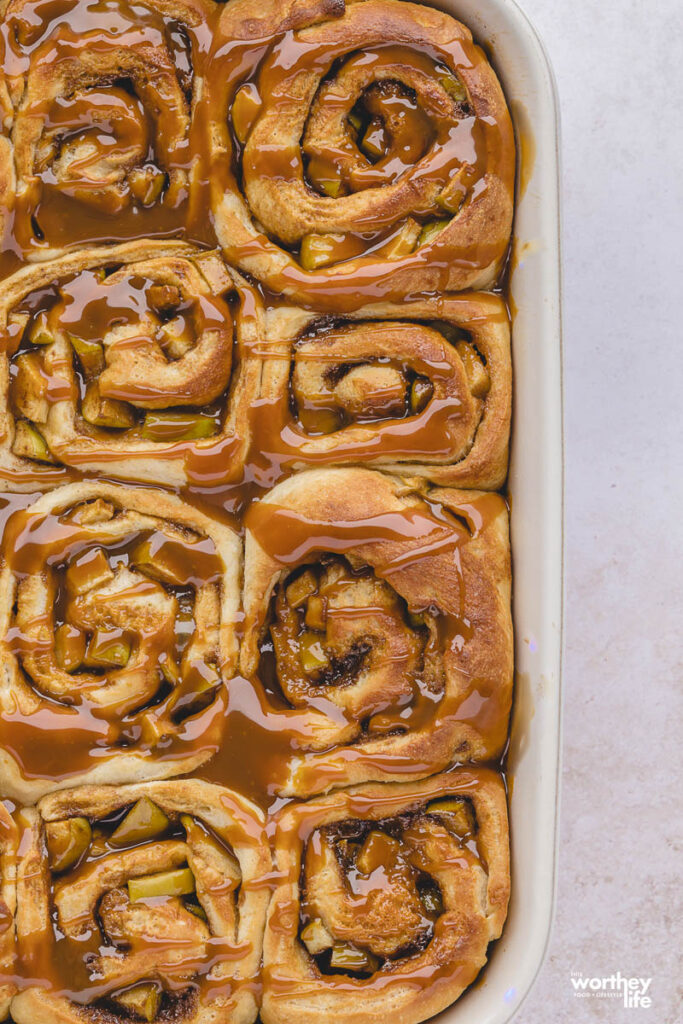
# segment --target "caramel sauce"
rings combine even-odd
[[[487,58],[460,32],[444,39],[420,39],[419,48],[378,42],[375,29],[363,30],[364,11],[350,7],[344,16],[351,32],[332,15],[321,28],[322,39],[290,27],[272,42],[266,35],[279,20],[271,4],[266,4],[262,21],[242,21],[239,3],[226,10],[217,23],[211,61],[217,70],[197,107],[197,119],[217,141],[195,197],[195,214],[200,222],[206,203],[201,188],[210,189],[215,209],[221,209],[225,197],[228,227],[217,232],[231,259],[258,274],[266,269],[270,287],[311,308],[348,312],[376,300],[402,301],[411,272],[425,270],[430,293],[445,292],[454,265],[473,272],[502,260],[507,243],[493,234],[485,240],[478,231],[461,238],[455,252],[447,231],[414,248],[417,239],[388,253],[387,246],[408,228],[453,216],[435,201],[445,184],[457,173],[465,208],[483,201],[493,188],[505,194],[511,216],[514,181],[514,140],[507,112],[493,116],[488,97],[476,115],[458,75],[475,74]],[[323,269],[306,265],[300,248],[306,231],[323,237],[332,249]],[[245,230],[230,197],[246,193],[255,223]],[[388,185],[403,189],[403,201],[382,203],[380,190]],[[302,228],[295,211],[306,208],[309,226]],[[311,109],[309,124],[299,125],[302,110]],[[265,181],[269,186],[262,204],[257,196]],[[334,213],[335,205],[345,204],[348,215]],[[490,169],[500,175],[494,186]],[[363,52],[349,56],[350,47]]]
[[[284,392],[252,402],[240,431],[225,422],[239,368],[247,361],[280,358],[257,343],[240,347],[237,330],[258,339],[263,312],[302,292],[310,309],[344,315],[376,300],[405,300],[394,274],[425,262],[432,268],[430,298],[440,292],[453,262],[478,268],[498,259],[498,243],[473,239],[456,257],[439,237],[425,250],[399,255],[406,218],[383,213],[356,217],[334,241],[335,277],[301,267],[300,241],[267,230],[260,239],[235,241],[230,256],[243,266],[275,243],[286,253],[272,291],[239,277],[198,294],[146,269],[106,258],[105,247],[142,240],[183,240],[203,255],[219,249],[211,199],[265,178],[286,185],[302,176],[317,198],[350,197],[394,185],[413,175],[427,197],[414,217],[419,230],[440,214],[436,188],[458,173],[470,204],[487,191],[487,169],[501,166],[505,189],[513,190],[508,168],[514,147],[508,124],[475,114],[465,98],[444,107],[444,92],[429,85],[485,59],[475,45],[459,37],[419,50],[378,40],[350,57],[341,38],[313,48],[289,25],[272,38],[245,26],[240,34],[222,7],[196,0],[151,5],[115,0],[10,0],[0,26],[0,102],[21,185],[9,196],[0,189],[1,277],[92,245],[104,247],[101,263],[73,269],[15,296],[0,332],[0,353],[7,361],[9,408],[21,420],[20,358],[37,353],[37,388],[51,411],[69,404],[82,414],[89,386],[96,382],[102,397],[133,409],[127,426],[86,425],[87,463],[55,444],[50,461],[0,467],[1,571],[11,593],[3,621],[3,657],[14,666],[21,699],[0,711],[0,743],[25,779],[61,785],[126,751],[163,767],[195,757],[194,776],[243,794],[264,809],[270,839],[288,799],[279,795],[294,764],[314,792],[343,784],[345,767],[363,758],[378,778],[433,773],[434,765],[405,754],[362,751],[362,743],[341,743],[338,765],[326,763],[317,739],[320,720],[339,734],[358,727],[359,712],[330,698],[326,682],[292,681],[287,698],[272,645],[278,618],[271,607],[257,672],[225,675],[220,655],[201,644],[212,623],[201,603],[221,591],[224,566],[212,540],[161,521],[100,537],[97,520],[79,523],[77,507],[44,514],[31,509],[38,496],[61,484],[118,476],[112,438],[135,443],[145,436],[146,412],[157,410],[157,465],[181,459],[185,482],[173,488],[189,506],[243,535],[246,529],[282,572],[282,588],[305,565],[343,567],[326,612],[338,633],[354,637],[360,619],[397,638],[393,664],[458,655],[471,637],[460,551],[501,513],[499,496],[479,495],[453,509],[427,496],[417,508],[349,521],[314,519],[263,500],[268,490],[302,466],[369,462],[379,454],[395,460],[446,461],[470,444],[482,412],[439,324],[403,323],[396,336],[431,332],[432,350],[393,357],[346,354],[352,369],[379,365],[381,372],[361,414],[331,386],[323,396],[289,380]],[[402,691],[363,709],[373,736],[446,729],[463,721],[501,750],[507,728],[500,698],[487,678],[470,678],[466,695],[452,701],[442,685],[409,668]],[[98,979],[89,966],[103,951],[96,929],[77,941],[63,932],[51,904],[48,929],[26,936],[1,981],[22,990],[37,985],[57,996],[111,1012],[112,982]],[[182,1020],[201,997],[231,999],[236,983],[215,968],[238,961],[245,946],[208,934],[200,943],[175,937],[169,927],[135,941],[134,955],[154,961],[154,977],[163,976],[164,1010]],[[420,850],[434,823],[416,816],[395,825],[402,852],[387,844],[369,875],[352,868],[347,879],[360,918],[398,886],[416,898]],[[250,143],[262,114],[285,117],[299,75],[313,71],[322,81],[301,148]],[[452,963],[406,963],[431,940],[436,918],[423,906],[402,963],[400,982],[420,992],[468,976],[468,967]],[[448,608],[409,607],[397,588],[403,575],[435,565],[442,555],[451,558],[458,584]],[[34,840],[29,822],[12,801],[5,801],[0,834],[17,864]],[[205,337],[219,338],[211,369],[175,384],[163,375],[189,351],[195,360]],[[108,839],[119,818],[96,823],[106,833],[99,854],[89,851],[74,870],[47,882],[50,901],[62,881],[79,882],[102,857],[117,854]],[[392,988],[391,969],[361,978],[326,970],[327,981],[339,991]],[[100,555],[105,579],[80,594],[70,585],[74,570]],[[272,927],[297,936],[308,915],[292,904],[279,907]],[[54,638],[66,635],[85,652],[71,672],[57,662]],[[282,636],[296,651],[310,627],[281,608]],[[351,668],[340,655],[332,665],[349,690],[368,654],[360,644]],[[143,379],[105,373],[128,357],[150,359]],[[452,864],[486,863],[478,845],[453,841]],[[320,825],[306,816],[290,843],[314,849]],[[325,364],[310,331],[299,340],[302,367]],[[352,323],[323,324],[327,344],[350,345]],[[178,438],[178,412],[201,417],[202,437]],[[321,143],[318,123],[344,120],[344,137]],[[227,145],[209,154],[206,134],[218,122],[225,125]],[[176,822],[159,842],[157,868],[181,834]],[[293,989],[286,973],[271,965],[269,982],[277,992]],[[30,332],[43,321],[59,342],[35,345]],[[106,365],[92,369],[78,350],[97,354],[107,338]],[[433,388],[425,405],[410,403],[417,379]],[[0,950],[13,918],[0,899]],[[370,586],[373,604],[354,605],[353,587]],[[371,809],[358,795],[349,812],[364,823]],[[238,641],[251,625],[238,614],[228,627]],[[251,886],[271,890],[281,878],[265,871]],[[167,355],[169,322],[182,347]],[[336,417],[334,430],[319,429],[321,412]],[[166,922],[168,898],[149,905]],[[379,562],[368,560],[373,545],[391,554]],[[261,978],[241,980],[258,998]],[[46,598],[41,605],[28,600],[34,584]],[[334,438],[329,448],[309,443],[322,435]],[[159,260],[191,258],[180,250]],[[160,607],[157,618],[139,610]]]
[[[266,375],[269,361],[284,367],[271,373],[280,383],[268,389],[251,412],[252,451],[263,464],[292,467],[333,465],[345,460],[361,463],[400,461],[453,464],[468,455],[483,419],[490,381],[473,395],[465,359],[455,342],[453,326],[406,321],[394,322],[352,321],[329,325],[323,322],[294,340],[289,381],[284,380],[291,361],[266,347],[264,354]],[[460,344],[485,376],[485,361],[476,349],[476,343],[462,330]],[[494,323],[503,310],[492,308],[489,323]],[[450,315],[456,316],[457,298],[449,306]]]

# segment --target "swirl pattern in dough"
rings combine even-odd
[[[451,1004],[474,980],[486,961],[488,944],[500,935],[507,912],[509,889],[509,850],[505,793],[501,778],[490,770],[458,770],[417,783],[360,786],[285,809],[280,818],[276,841],[276,865],[280,879],[269,909],[265,943],[264,1002],[262,1012],[263,1024],[314,1024],[324,1012],[343,1024],[383,1024],[389,1016],[401,1024],[417,1024]]]
[[[199,57],[214,5],[208,0],[157,0],[153,3],[97,0],[70,0],[52,7],[37,0],[13,0],[3,3],[1,96],[6,136],[10,141],[13,170],[8,198],[14,247],[26,257],[44,256],[77,243],[144,237],[152,228],[157,236],[176,234],[183,228],[195,158],[190,137],[193,111],[201,88]]]
[[[96,483],[79,483],[60,488],[40,498],[24,512],[17,512],[4,533],[0,579],[0,648],[3,670],[0,694],[0,784],[4,793],[27,802],[55,788],[79,781],[124,782],[185,773],[210,757],[219,742],[226,699],[226,685],[236,667],[241,547],[236,531],[163,492]]]
[[[261,405],[267,402],[267,416],[261,407],[253,430],[261,455],[288,467],[365,464],[445,485],[498,489],[506,476],[511,402],[511,369],[508,316],[503,302],[492,295],[477,294],[377,305],[333,321],[288,306],[267,310],[266,345],[260,384]]]
[[[134,1021],[186,1024],[252,1024],[257,1014],[257,991],[253,985],[259,969],[271,860],[260,811],[238,794],[194,779],[115,788],[90,786],[50,796],[23,814],[26,826],[18,868],[18,932],[24,958],[32,960],[35,978],[51,979],[52,987],[30,986],[13,1000],[12,1011],[16,1024],[79,1024],[86,1018],[116,1024]]]
[[[5,281],[0,307],[0,327],[4,344],[0,353],[0,474],[3,488],[29,488],[36,475],[48,484],[60,480],[59,465],[135,480],[175,486],[241,477],[248,441],[248,407],[257,394],[259,370],[255,352],[262,322],[254,292],[239,275],[232,276],[217,252],[205,252],[184,243],[136,242],[113,247],[88,249],[21,270]]]
[[[313,470],[295,476],[276,487],[246,516],[244,612],[244,637],[241,648],[241,673],[254,680],[272,716],[271,728],[288,727],[292,734],[289,770],[278,791],[305,796],[337,786],[376,779],[420,778],[454,761],[491,760],[500,755],[505,744],[512,689],[512,630],[510,618],[510,575],[507,508],[498,494],[437,489],[423,497],[396,479],[365,469]]]
[[[317,2],[232,0],[219,19],[212,52],[212,75],[201,100],[212,149],[212,200],[218,237],[230,259],[275,291],[314,307],[346,312],[374,299],[398,300],[411,293],[487,287],[496,279],[508,246],[512,220],[515,163],[512,127],[502,92],[492,68],[466,28],[450,16],[425,6],[391,0],[321,0]]]

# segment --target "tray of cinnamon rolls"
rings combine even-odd
[[[536,556],[551,567],[556,553],[543,531],[555,493],[546,462],[518,454],[528,437],[552,446],[555,426],[528,402],[543,338],[516,332],[554,292],[528,291],[522,241],[536,277],[528,232],[532,141],[510,70],[516,53],[498,53],[473,3],[358,0],[0,0],[0,944],[0,1020],[23,1024],[365,1024],[509,1020],[523,994],[525,969],[514,951],[534,863],[511,860],[510,832],[521,850],[536,842],[541,905],[553,870],[549,800],[528,778],[552,782],[553,709],[535,705],[530,682],[542,674],[514,650],[512,556],[528,593]],[[514,626],[518,646],[539,630],[523,598]],[[490,28],[505,29],[505,0],[489,0]],[[535,593],[547,612],[558,594],[541,580]],[[531,720],[545,722],[546,773]],[[513,394],[526,400],[511,443]],[[528,921],[531,949],[549,907]],[[538,399],[538,410],[554,408],[552,381]]]

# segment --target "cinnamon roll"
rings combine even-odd
[[[491,295],[480,294],[409,301],[400,305],[380,304],[341,320],[324,319],[294,308],[278,307],[267,311],[267,345],[261,380],[261,406],[267,402],[268,416],[260,409],[256,433],[261,450],[298,469],[307,465],[363,463],[449,485],[498,489],[506,476],[511,402],[511,370],[508,315],[503,301]]]
[[[369,780],[421,778],[456,761],[495,759],[504,749],[510,706],[513,668],[507,507],[498,494],[440,489],[421,495],[399,480],[363,468],[307,471],[282,483],[246,513],[244,635],[241,647],[241,673],[253,680],[278,729],[278,718],[287,723],[295,753],[277,790],[287,795],[308,795],[337,786]]]
[[[0,578],[0,660],[4,666],[0,694],[0,791],[29,802],[49,791],[76,782],[128,782],[185,773],[212,756],[219,744],[226,703],[225,687],[236,667],[241,547],[236,531],[166,493],[85,481],[57,489],[10,517],[3,536]]]
[[[8,1019],[11,1000],[17,990],[14,981],[10,980],[16,973],[17,954],[15,928],[16,894],[16,865],[19,843],[20,832],[13,815],[14,808],[10,803],[0,801],[0,1022]]]
[[[208,0],[141,0],[64,0],[48,5],[37,0],[3,0],[2,90],[5,109],[4,125],[12,144],[13,176],[5,184],[12,213],[6,246],[25,258],[40,257],[73,244],[178,234],[184,227],[190,189],[197,157],[190,139],[193,112],[201,87],[200,54],[208,47],[209,21],[215,6]]]
[[[258,981],[271,860],[261,812],[238,794],[194,779],[115,788],[90,786],[50,796],[25,814],[27,825],[18,872],[18,935],[24,962],[31,965],[30,986],[13,1000],[12,1013],[17,1024],[80,1024],[84,1019],[119,1024],[135,1021],[186,1024],[251,1024],[257,1016]]]
[[[269,909],[264,949],[264,1024],[313,1024],[325,1013],[341,1024],[383,1023],[390,1017],[404,1024],[417,1024],[451,1004],[474,980],[485,963],[489,943],[500,936],[506,915],[509,892],[509,851],[505,793],[501,778],[490,770],[458,770],[417,783],[362,786],[284,809],[276,837],[276,866],[280,880]]]
[[[410,293],[487,287],[496,279],[507,249],[512,221],[515,160],[512,126],[500,85],[482,50],[473,43],[470,32],[452,17],[426,6],[395,0],[310,0],[231,0],[217,23],[210,64],[200,106],[211,149],[212,199],[218,238],[231,260],[274,290],[311,307],[347,312],[375,299],[398,301]]]
[[[239,274],[232,277],[219,255],[183,243],[141,242],[86,250],[22,269],[5,281],[0,302],[0,426],[0,487],[33,487],[36,476],[46,484],[59,479],[58,465],[124,478],[174,486],[240,477],[248,440],[247,409],[257,394],[259,369],[253,353],[261,322],[255,295]]]

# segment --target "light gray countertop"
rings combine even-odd
[[[683,399],[683,225],[682,10],[679,0],[590,0],[579,5],[556,0],[520,0],[544,40],[559,84],[563,141],[564,350],[566,471],[566,584],[563,769],[558,904],[548,955],[535,987],[515,1019],[520,1024],[559,1024],[597,1021],[672,1024],[680,1019],[681,880],[681,645],[683,505]],[[651,1009],[625,1009],[619,999],[574,997],[570,972],[598,978],[615,974],[650,978]]]

